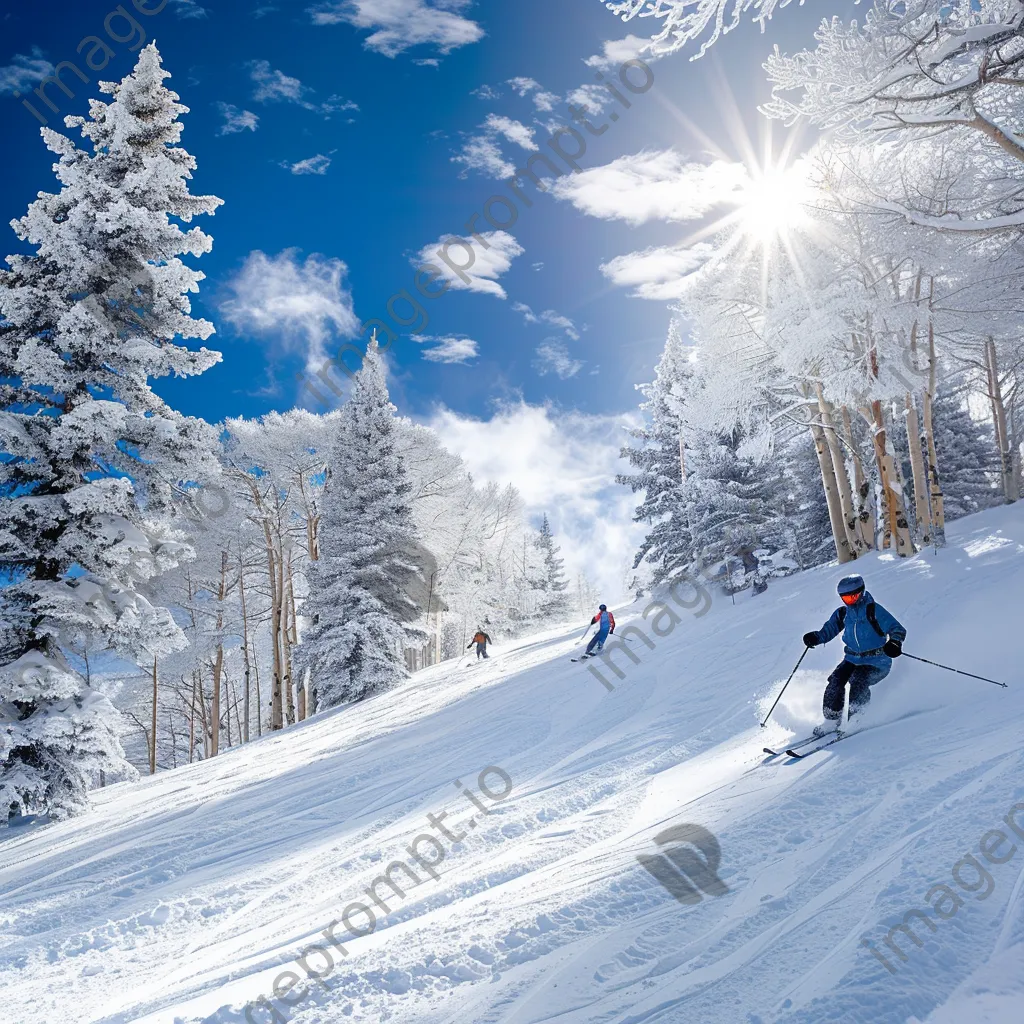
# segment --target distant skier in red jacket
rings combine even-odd
[[[614,617],[605,604],[601,604],[598,612],[591,620],[591,625],[598,624],[598,630],[588,644],[584,657],[592,656],[595,646],[598,653],[602,650],[608,635],[614,633],[615,625]]]

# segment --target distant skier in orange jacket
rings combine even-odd
[[[477,646],[477,659],[483,658],[488,659],[488,655],[486,651],[487,644],[492,642],[490,637],[482,629],[478,628],[478,630],[467,646],[467,650],[471,648],[475,642]]]

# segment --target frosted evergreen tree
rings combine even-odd
[[[681,489],[680,496],[692,546],[692,572],[702,572],[723,580],[728,592],[748,585],[758,566],[757,551],[765,552],[781,563],[793,554],[794,538],[785,518],[783,481],[778,463],[771,460],[759,462],[740,453],[744,434],[738,428],[731,433],[704,437],[695,454],[694,467]]]
[[[191,555],[183,535],[169,526],[182,483],[216,474],[215,436],[208,424],[178,415],[149,389],[150,377],[198,374],[218,361],[219,354],[172,344],[173,338],[207,338],[213,325],[191,317],[188,296],[204,276],[186,267],[178,256],[208,252],[212,240],[196,227],[184,233],[175,221],[214,211],[220,199],[190,196],[187,185],[195,160],[179,146],[181,105],[166,87],[158,51],[152,45],[141,51],[135,71],[122,82],[99,84],[112,102],[91,101],[89,116],[66,118],[91,144],[85,150],[52,129],[41,130],[45,143],[59,158],[54,170],[62,188],[55,194],[41,193],[12,228],[35,252],[8,257],[9,270],[0,271],[0,477],[0,573],[9,583],[0,592],[0,820],[20,812],[64,816],[85,806],[89,785],[101,770],[114,777],[130,773],[117,737],[118,718],[112,706],[74,668],[72,653],[110,651],[140,663],[183,645],[185,639],[167,611],[152,605],[140,591],[145,581]]]
[[[794,542],[791,555],[800,568],[807,568],[830,562],[836,555],[828,507],[823,492],[813,441],[806,431],[801,430],[793,436],[780,456],[783,468],[783,488],[786,518],[792,530]]]
[[[672,578],[689,566],[693,555],[693,547],[682,498],[683,470],[685,451],[681,411],[686,385],[691,375],[690,365],[677,322],[672,320],[662,356],[655,370],[655,381],[637,386],[646,399],[639,407],[646,416],[645,424],[629,433],[639,444],[623,446],[621,454],[636,469],[635,473],[618,475],[617,481],[644,495],[634,514],[634,521],[648,524],[650,529],[635,558],[634,567],[645,561],[652,567],[651,583],[655,585]]]
[[[999,486],[1000,460],[989,425],[976,422],[963,405],[960,394],[947,391],[939,396],[934,404],[933,418],[936,446],[940,456],[940,470],[947,520],[955,519],[1002,503],[1003,499]]]
[[[540,592],[540,603],[537,613],[538,619],[546,623],[563,621],[567,615],[571,602],[568,592],[568,581],[564,572],[564,560],[557,557],[560,551],[559,547],[555,545],[548,518],[545,513],[535,544],[542,560],[536,580],[536,587]]]
[[[393,687],[407,675],[402,648],[411,632],[407,625],[423,612],[407,594],[415,571],[412,556],[416,543],[406,468],[399,452],[398,426],[387,389],[384,366],[375,341],[370,341],[362,367],[354,378],[351,394],[341,411],[329,458],[329,476],[322,497],[318,537],[319,559],[310,566],[310,594],[301,611],[309,623],[296,654],[300,667],[310,669],[318,710],[361,699]]]

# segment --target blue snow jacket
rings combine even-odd
[[[874,602],[869,592],[865,591],[855,605],[839,607],[817,633],[820,643],[827,643],[842,632],[845,649],[845,660],[858,665],[873,665],[888,672],[892,660],[880,650],[888,637],[902,642],[906,636],[906,630],[898,620],[882,606]],[[872,605],[877,628],[869,621],[867,610]]]

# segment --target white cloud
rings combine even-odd
[[[581,107],[586,111],[595,115],[600,113],[611,99],[610,93],[600,85],[594,84],[585,84],[571,91],[566,98],[568,104]]]
[[[507,160],[493,137],[484,135],[471,138],[464,145],[462,151],[451,158],[452,162],[462,164],[464,169],[460,174],[464,178],[470,169],[488,176],[501,179],[511,177],[516,171],[515,165]]]
[[[454,335],[446,336],[413,336],[414,340],[420,343],[432,344],[433,347],[428,348],[423,351],[422,355],[425,360],[448,364],[465,364],[479,355],[479,347],[477,342],[464,336]]]
[[[373,30],[364,42],[364,46],[391,58],[416,45],[429,44],[437,46],[441,53],[447,53],[456,48],[477,42],[485,34],[477,23],[462,16],[461,12],[471,6],[473,0],[332,0],[309,9],[314,23],[320,25],[346,23],[361,29]]]
[[[0,66],[0,94],[10,94],[16,92],[24,93],[54,72],[54,66],[42,56],[42,51],[37,47],[33,47],[30,56],[18,53],[14,56],[10,65]]]
[[[525,251],[511,234],[503,231],[481,232],[484,245],[474,239],[461,239],[457,236],[446,236],[422,248],[411,262],[416,268],[429,263],[440,269],[452,288],[490,294],[501,299],[508,298],[505,291],[496,280],[510,269],[511,261]],[[446,243],[448,247],[446,260],[443,254]]]
[[[587,65],[600,68],[611,68],[616,67],[628,60],[636,58],[651,42],[650,38],[642,37],[630,34],[622,39],[604,41],[601,55],[591,56],[584,61]]]
[[[680,246],[654,247],[616,257],[600,267],[603,274],[616,285],[633,288],[632,295],[641,298],[666,301],[680,297],[687,284],[686,278],[701,266],[714,252],[713,247],[705,243],[698,243],[690,247]]]
[[[562,329],[572,340],[579,340],[579,333],[571,319],[551,309],[545,310],[539,314],[534,313],[530,306],[521,302],[516,302],[511,305],[512,310],[523,315],[525,322],[533,324],[544,323]],[[535,270],[539,268],[535,264]]]
[[[217,108],[226,121],[216,134],[223,135],[237,133],[245,130],[256,131],[259,121],[259,116],[249,110],[240,110],[234,105],[219,101]]]
[[[331,157],[323,154],[317,154],[312,157],[293,163],[284,162],[281,166],[290,170],[291,174],[299,175],[310,174],[325,175],[331,163]]]
[[[445,408],[438,409],[428,421],[448,449],[464,458],[477,482],[513,483],[521,493],[530,516],[538,526],[542,515],[547,512],[572,584],[581,571],[600,587],[602,600],[610,604],[625,596],[623,578],[644,533],[642,526],[631,521],[636,498],[627,488],[615,483],[616,474],[631,471],[618,452],[626,439],[626,429],[635,423],[634,416],[596,416],[521,403],[503,407],[487,421],[466,417]]]
[[[566,346],[555,338],[548,338],[536,350],[536,357],[533,364],[539,375],[544,376],[549,373],[553,373],[563,380],[573,377],[582,369],[584,362],[571,357]]]
[[[254,99],[261,102],[276,101],[299,102],[309,90],[299,79],[288,76],[279,70],[272,68],[267,60],[256,60],[249,63],[251,79],[255,82],[257,87],[254,93]]]
[[[179,19],[200,19],[208,17],[208,11],[195,0],[171,0],[173,8]]]
[[[412,60],[413,64],[418,66],[439,67],[441,63],[440,58],[417,58]]]
[[[452,162],[464,165],[460,176],[464,177],[470,169],[495,178],[508,178],[516,172],[515,164],[507,160],[499,144],[499,138],[504,138],[527,150],[538,150],[533,140],[533,130],[514,119],[491,113],[480,127],[483,132],[468,139],[464,144],[461,152],[451,158]]]
[[[267,60],[256,60],[248,64],[251,79],[256,85],[253,97],[258,102],[283,102],[294,103],[305,109],[319,113],[326,117],[338,112],[359,110],[359,105],[334,93],[325,101],[317,103],[307,98],[314,90],[304,85],[299,79],[286,75],[278,69],[273,69]]]
[[[469,93],[482,100],[494,100],[500,98],[501,93],[487,84],[483,84]]]
[[[561,99],[558,95],[545,90],[533,78],[519,76],[508,80],[507,84],[521,97],[531,95],[532,100],[537,109],[549,113]]]
[[[559,179],[553,183],[552,190],[557,197],[569,201],[584,213],[603,219],[618,219],[637,225],[653,220],[682,221],[700,219],[717,206],[733,199],[748,179],[742,164],[717,161],[707,164],[687,161],[675,150],[647,151],[621,157],[608,164]]]
[[[508,117],[491,113],[482,126],[502,136],[526,150],[535,151],[539,148],[533,140],[533,129],[528,128],[520,122]]]
[[[346,283],[347,266],[343,261],[313,254],[300,263],[297,249],[286,249],[273,258],[258,250],[250,253],[242,269],[228,284],[231,297],[220,303],[220,314],[240,332],[269,339],[286,352],[303,352],[308,367],[318,369],[324,361],[326,345],[333,333],[350,338],[358,333],[359,321],[354,313],[351,294]]]

